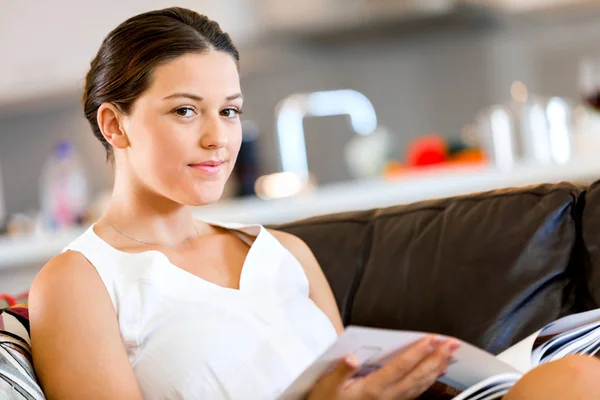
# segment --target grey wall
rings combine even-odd
[[[92,193],[96,193],[110,185],[111,175],[109,168],[105,163],[102,146],[93,136],[79,105],[74,101],[61,101],[57,103],[44,106],[42,110],[33,110],[23,106],[19,107],[12,116],[0,117],[0,165],[2,172],[7,212],[12,213],[39,209],[38,186],[39,178],[47,158],[56,142],[61,139],[69,139],[74,143],[80,154],[90,180]]]
[[[404,37],[400,36],[333,47],[279,46],[255,51],[245,64],[253,66],[242,77],[246,101],[244,117],[256,121],[261,129],[262,173],[276,172],[279,167],[274,129],[274,110],[280,100],[291,93],[330,89],[351,88],[362,92],[372,100],[381,123],[395,135],[394,155],[402,157],[406,144],[410,139],[429,132],[440,132],[451,137],[458,136],[463,126],[472,121],[478,109],[494,103],[508,100],[510,84],[517,79],[525,82],[533,93],[545,95],[560,95],[575,98],[579,95],[577,85],[578,59],[588,53],[600,54],[600,48],[596,36],[600,29],[600,20],[588,18],[559,22],[554,20],[534,25],[523,23],[509,27],[461,32],[448,31]],[[3,171],[8,212],[15,212],[37,207],[37,182],[45,158],[50,151],[53,142],[62,137],[71,138],[85,155],[88,171],[94,192],[107,187],[110,181],[109,169],[104,165],[102,149],[90,132],[76,101],[68,101],[34,109],[23,108],[18,115],[0,115],[0,163]],[[347,179],[349,175],[341,157],[344,145],[350,137],[350,131],[344,118],[331,117],[318,120],[309,120],[305,123],[310,167],[322,182]]]
[[[250,101],[251,115],[261,123],[264,129],[263,151],[270,169],[277,169],[277,159],[273,157],[276,147],[273,125],[274,110],[278,101],[289,93],[333,89],[355,89],[366,95],[372,102],[377,112],[380,124],[384,125],[395,135],[396,143],[393,153],[401,158],[407,141],[424,133],[439,132],[452,136],[457,136],[476,110],[491,101],[488,60],[484,41],[466,35],[461,37],[436,37],[416,38],[408,42],[371,43],[333,48],[318,48],[293,57],[293,61],[280,60],[275,55],[272,62],[283,67],[253,75],[244,82],[244,90]],[[342,161],[343,146],[351,137],[351,131],[344,117],[329,117],[305,121],[305,130],[310,165],[322,182],[348,178],[347,170]],[[333,163],[326,155],[338,155]]]

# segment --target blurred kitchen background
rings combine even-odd
[[[209,15],[231,34],[241,52],[241,72],[244,95],[244,143],[235,175],[222,202],[196,211],[200,218],[224,221],[278,223],[321,214],[385,206],[490,189],[564,180],[585,183],[600,177],[600,99],[597,92],[600,85],[600,0],[306,0],[292,3],[280,0],[184,0],[177,2],[153,0],[83,2],[72,0],[38,2],[0,0],[0,293],[25,290],[38,268],[98,217],[110,192],[112,172],[105,160],[103,148],[93,136],[81,109],[80,98],[84,75],[104,36],[124,19],[144,11],[178,5]]]

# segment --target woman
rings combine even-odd
[[[233,167],[241,142],[240,116],[243,102],[238,76],[238,51],[217,23],[187,9],[172,8],[138,15],[119,25],[103,42],[87,76],[83,100],[86,117],[114,166],[115,182],[110,205],[102,218],[43,268],[30,289],[30,309],[32,347],[37,374],[48,399],[266,399],[275,397],[344,330],[330,287],[309,248],[295,236],[254,226],[208,224],[193,218],[191,208],[217,202]],[[424,391],[442,374],[459,344],[453,340],[442,342],[431,336],[411,347],[382,369],[362,379],[350,379],[357,368],[354,356],[341,361],[335,370],[320,381],[309,395],[311,399],[414,398]]]

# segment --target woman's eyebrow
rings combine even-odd
[[[162,100],[166,100],[174,98],[187,98],[200,102],[204,100],[205,99],[201,96],[195,94],[184,92],[178,92],[167,96]],[[226,97],[226,101],[230,101],[238,99],[243,99],[243,95],[241,93],[237,93]]]
[[[243,95],[241,93],[237,93],[233,95],[227,97],[226,100],[230,101],[238,99],[242,99],[243,101]]]
[[[188,98],[199,102],[204,100],[203,97],[190,93],[182,92],[178,92],[165,97],[163,100],[165,100],[175,98]]]

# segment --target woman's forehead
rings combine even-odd
[[[205,53],[190,53],[169,61],[157,67],[153,72],[152,82],[148,90],[148,95],[157,96],[163,98],[180,92],[193,93],[200,97],[206,98],[213,97],[227,97],[240,91],[239,74],[235,60],[227,53],[215,51]]]

